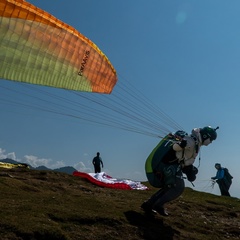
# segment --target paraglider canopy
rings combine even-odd
[[[111,92],[117,81],[116,71],[108,59],[94,43],[75,29],[46,12],[25,1],[19,0],[1,0],[0,5],[0,46],[1,50],[0,59],[1,63],[0,74],[0,78],[17,81],[54,87],[82,91],[105,93],[111,93]]]

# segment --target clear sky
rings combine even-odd
[[[239,14],[240,2],[236,0],[230,2],[222,0],[180,0],[154,0],[150,1],[136,0],[113,1],[109,0],[87,0],[49,1],[31,0],[29,2],[41,8],[75,28],[95,43],[107,56],[117,71],[118,81],[116,91],[126,99],[126,92],[117,87],[123,83],[131,83],[133,94],[137,93],[137,88],[141,93],[142,99],[146,98],[169,116],[186,131],[190,133],[192,128],[210,125],[214,127],[219,126],[217,140],[207,147],[202,147],[199,172],[194,189],[220,195],[218,186],[211,187],[210,178],[216,174],[214,164],[218,162],[227,167],[234,178],[230,193],[236,197],[240,197],[239,188],[239,170],[240,166],[238,137],[240,117],[238,106],[240,102],[239,86],[240,66],[240,18]],[[160,139],[158,138],[82,120],[77,118],[56,114],[41,109],[49,107],[49,98],[45,104],[37,99],[42,87],[29,89],[22,85],[1,79],[0,84],[1,135],[0,142],[0,158],[10,157],[21,162],[27,162],[34,166],[44,165],[50,168],[55,168],[65,166],[73,166],[79,170],[93,173],[92,159],[99,150],[105,166],[103,170],[113,177],[144,181],[146,180],[144,168],[145,160]],[[52,88],[45,90],[52,94],[56,94],[72,101],[84,101],[67,92]],[[66,100],[61,105],[66,114],[72,114],[70,108],[74,105]],[[172,123],[164,124],[164,118],[154,119],[171,131],[177,130]],[[135,106],[140,114],[143,103],[137,99]],[[28,97],[37,89],[35,100]],[[144,112],[149,120],[152,114],[150,108],[148,112]],[[108,118],[112,113],[110,108],[105,114]],[[98,115],[98,110],[89,110],[89,116],[91,111]],[[89,109],[93,107],[94,103],[88,103]],[[111,94],[106,100],[111,103]],[[194,165],[199,165],[198,157]],[[21,105],[13,104],[12,99]],[[37,108],[28,107],[31,103]],[[96,122],[101,117],[95,116]],[[187,186],[192,185],[186,182]]]

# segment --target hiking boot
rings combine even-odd
[[[155,214],[158,213],[154,210],[152,208],[147,202],[142,202],[144,203],[140,206],[143,211],[147,214],[152,214],[150,215]]]
[[[159,208],[154,209],[154,211],[155,211],[161,215],[164,216],[169,216],[169,215],[166,210],[162,207]]]

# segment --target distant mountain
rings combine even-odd
[[[34,169],[39,170],[52,170],[44,166],[39,166]]]
[[[55,169],[50,169],[44,166],[39,166],[35,168],[28,164],[28,166],[32,169],[38,170],[53,171],[65,173],[72,175],[73,172],[77,170],[76,169],[70,166],[63,167]],[[5,159],[0,159],[0,162],[15,164],[23,164],[23,163],[7,158]]]
[[[9,158],[5,158],[7,159],[1,159],[0,162],[8,163],[13,164],[22,164],[20,162],[13,160]]]
[[[70,174],[71,176],[73,172],[77,170],[76,169],[70,166],[65,166],[67,167],[63,167],[56,169],[52,170],[54,171],[61,172]]]
[[[5,158],[7,159],[0,159],[0,162],[14,164],[21,164],[28,165],[30,169],[34,169],[31,165],[24,163],[19,162],[11,159],[9,158]]]

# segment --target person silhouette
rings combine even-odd
[[[216,163],[215,166],[215,167],[217,170],[216,176],[212,177],[211,179],[216,181],[218,183],[220,191],[222,196],[228,196],[230,197],[229,189],[232,183],[232,178],[233,178],[228,171],[228,169],[222,167],[220,163]]]
[[[94,166],[95,173],[100,173],[101,171],[101,164],[103,169],[103,162],[100,156],[100,154],[101,153],[97,152],[97,155],[93,158],[92,163]]]

